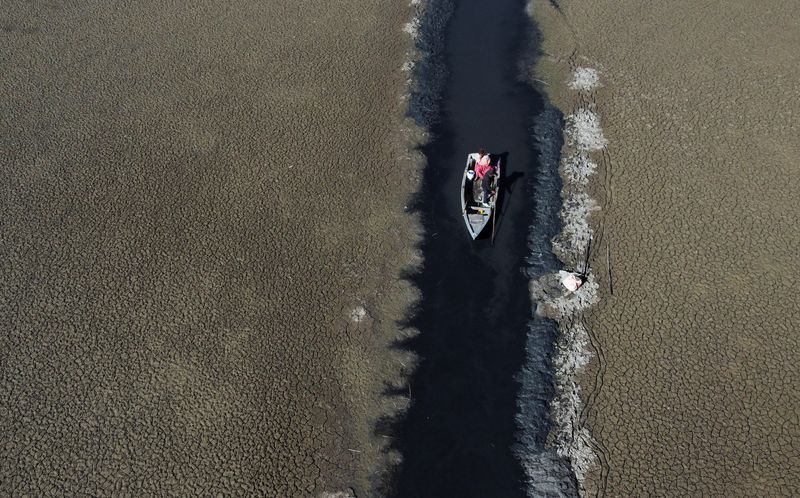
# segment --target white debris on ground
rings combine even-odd
[[[569,88],[580,91],[591,91],[600,86],[599,75],[596,69],[580,67],[573,72],[573,78],[569,84]]]
[[[582,285],[573,292],[565,292],[561,284],[561,274],[545,275],[545,276],[531,283],[531,293],[538,303],[537,312],[558,321],[559,334],[553,359],[555,386],[555,394],[550,407],[552,419],[554,423],[550,438],[558,455],[568,459],[581,489],[584,477],[593,468],[597,461],[597,456],[593,450],[591,434],[583,425],[581,418],[584,407],[579,384],[575,380],[594,355],[591,351],[588,331],[579,318],[580,314],[595,304],[598,299],[597,293],[599,286],[591,273]]]
[[[319,498],[356,498],[356,496],[353,489],[351,488],[346,491],[334,492],[322,492],[319,496]]]
[[[364,306],[359,305],[354,308],[350,313],[350,317],[352,321],[358,323],[364,320],[368,316],[368,312]]]
[[[573,185],[584,188],[587,186],[590,176],[594,174],[598,165],[585,155],[574,155],[567,158],[562,162],[563,172],[568,182]]]
[[[537,313],[559,322],[568,322],[597,302],[598,298],[597,292],[599,287],[593,274],[589,273],[580,287],[574,292],[566,292],[561,283],[559,273],[545,275],[530,282],[529,287],[530,292],[537,305]]]
[[[578,153],[585,153],[600,150],[606,147],[608,142],[604,136],[600,125],[600,121],[595,112],[587,108],[579,108],[567,118],[567,122],[566,131],[569,138],[569,143],[576,148]]]
[[[567,290],[571,292],[575,292],[583,284],[583,280],[581,276],[575,273],[566,271],[560,270],[559,275],[561,283]]]
[[[537,312],[558,322],[559,334],[553,359],[555,392],[550,408],[553,425],[549,438],[558,455],[569,461],[581,494],[585,491],[583,487],[584,478],[597,464],[598,458],[590,432],[585,426],[581,416],[584,406],[577,378],[593,356],[589,333],[582,320],[583,313],[597,302],[599,286],[593,273],[587,268],[581,268],[582,273],[564,271],[544,276],[531,282],[530,289],[533,300],[537,305]],[[562,193],[563,203],[560,215],[563,221],[563,231],[552,240],[553,252],[567,264],[578,264],[588,250],[593,233],[589,220],[590,214],[600,208],[586,190],[597,165],[590,157],[591,153],[604,149],[608,144],[600,125],[600,119],[593,109],[580,107],[566,118],[565,134],[569,151],[562,160],[560,169],[564,182]],[[590,68],[577,68],[568,87],[581,92],[588,92],[600,86],[598,72]]]
[[[420,25],[420,20],[418,17],[414,17],[412,20],[404,25],[403,30],[414,38],[416,38],[418,34]]]
[[[421,0],[411,0],[409,5],[415,10],[409,22],[404,25],[402,29],[415,40],[418,38],[421,24],[421,17],[424,7],[421,3]],[[400,68],[406,75],[407,90],[411,89],[413,82],[413,74],[419,55],[414,49],[405,54],[405,60]],[[408,98],[407,93],[403,98]]]
[[[571,255],[576,258],[584,254],[593,235],[593,231],[589,223],[589,216],[594,211],[599,210],[599,206],[587,193],[580,191],[572,191],[564,201],[561,216],[564,224],[561,232],[553,241],[554,252],[560,256]]]

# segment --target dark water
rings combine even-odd
[[[538,419],[527,442],[540,446],[546,433],[547,400],[552,393],[547,364],[555,335],[545,325],[540,339],[534,339],[535,358],[530,357],[531,305],[528,289],[532,240],[528,232],[537,208],[533,196],[537,171],[542,169],[533,136],[534,116],[542,115],[546,103],[532,87],[518,78],[519,60],[527,60],[533,29],[525,12],[525,0],[440,0],[433,0],[423,24],[420,47],[428,56],[416,71],[421,90],[412,97],[412,116],[431,129],[435,139],[422,149],[428,160],[421,194],[414,207],[422,213],[426,236],[421,248],[425,259],[425,270],[410,278],[422,293],[422,303],[408,323],[421,333],[406,345],[423,360],[410,381],[413,405],[394,431],[404,462],[392,486],[399,497],[526,497],[525,477],[518,455],[518,398],[523,383],[537,400],[525,414]],[[471,241],[461,216],[459,190],[466,155],[482,147],[505,156],[501,208],[493,247],[488,239]],[[542,362],[530,378],[519,377],[529,359]],[[561,183],[544,185],[557,193]]]

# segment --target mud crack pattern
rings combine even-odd
[[[396,363],[386,351],[408,290],[395,276],[410,258],[411,223],[402,208],[413,186],[413,165],[403,159],[401,94],[406,84],[401,67],[411,42],[401,29],[411,10],[394,2],[173,2],[21,2],[5,2],[0,17],[0,212],[0,495],[217,495],[308,496],[366,487],[379,459],[379,444],[371,436],[371,420],[387,408],[380,394]]]
[[[797,323],[800,313],[794,279],[800,270],[798,254],[800,205],[796,199],[800,178],[797,170],[800,88],[798,4],[786,2],[740,2],[722,8],[710,2],[674,2],[666,3],[561,1],[558,10],[540,1],[535,14],[544,33],[542,75],[565,89],[573,66],[597,67],[604,86],[594,91],[590,103],[603,115],[603,128],[609,144],[592,187],[602,209],[591,218],[598,234],[591,261],[604,291],[600,304],[586,315],[597,357],[583,378],[584,392],[590,393],[585,415],[603,462],[587,494],[614,496],[797,496],[800,492],[800,342]],[[574,104],[566,90],[554,89],[554,95],[567,109]],[[613,296],[609,292],[609,276],[613,276]]]

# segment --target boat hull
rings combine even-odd
[[[495,170],[490,188],[491,194],[488,202],[482,203],[480,197],[482,196],[481,181],[476,178],[472,180],[468,177],[471,170],[474,175],[475,160],[468,155],[461,185],[461,197],[462,215],[469,234],[475,241],[496,216],[497,201],[499,193],[499,184],[501,172],[501,158],[492,161]]]

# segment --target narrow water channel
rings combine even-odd
[[[525,344],[531,310],[527,276],[522,272],[528,252],[527,239],[531,216],[531,182],[535,169],[531,127],[533,114],[542,109],[542,98],[516,76],[530,23],[524,9],[526,0],[457,0],[445,36],[448,79],[443,91],[440,120],[432,130],[435,140],[423,149],[428,161],[418,208],[423,216],[426,235],[422,247],[425,260],[425,270],[412,279],[422,293],[421,307],[410,323],[421,332],[409,345],[423,360],[411,380],[413,404],[397,431],[397,446],[403,455],[403,466],[394,485],[398,497],[525,497],[523,470],[513,452],[519,383],[515,379],[525,359]],[[466,155],[482,147],[495,154],[505,154],[501,211],[493,247],[488,239],[471,241],[460,213],[459,189]]]

